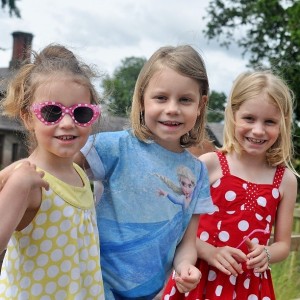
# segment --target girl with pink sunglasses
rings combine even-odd
[[[99,253],[99,242],[93,195],[88,178],[82,169],[73,162],[74,155],[83,147],[92,131],[92,126],[100,115],[98,96],[91,82],[94,75],[90,68],[79,61],[72,52],[60,45],[50,45],[34,57],[34,61],[21,67],[9,84],[6,97],[2,103],[4,114],[9,117],[20,118],[28,132],[30,154],[26,162],[36,166],[38,171],[42,172],[43,178],[49,185],[47,190],[38,182],[21,197],[9,199],[14,207],[13,211],[1,231],[5,230],[6,235],[11,237],[8,243],[0,278],[0,299],[100,299],[104,299],[102,276]],[[19,169],[11,171],[10,177]],[[15,185],[10,185],[12,190]]]

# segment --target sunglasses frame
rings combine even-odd
[[[70,115],[70,116],[75,124],[80,126],[85,127],[92,125],[97,119],[101,114],[101,111],[99,105],[93,104],[77,104],[67,107],[62,104],[58,102],[52,101],[45,101],[47,102],[36,103],[32,104],[30,108],[31,110],[40,121],[44,124],[48,126],[58,124],[66,114]],[[61,110],[61,114],[59,118],[55,121],[51,122],[45,120],[42,115],[41,110],[47,106],[56,106],[60,108]],[[81,107],[87,107],[91,109],[92,109],[93,113],[91,120],[86,123],[81,123],[76,120],[74,114],[75,109],[79,108]]]

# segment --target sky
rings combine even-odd
[[[97,70],[101,73],[112,75],[114,70],[121,65],[121,61],[127,57],[143,57],[147,59],[161,46],[170,45],[174,46],[184,44],[191,44],[202,56],[206,65],[211,90],[222,92],[228,95],[233,81],[238,74],[246,70],[247,60],[242,57],[242,51],[237,45],[233,45],[228,49],[221,47],[217,40],[208,40],[204,35],[203,31],[208,20],[206,9],[210,0],[84,0],[20,0],[15,2],[20,9],[22,18],[10,17],[7,10],[0,9],[0,47],[6,50],[0,52],[0,67],[8,67],[12,54],[13,39],[11,34],[15,31],[22,31],[34,34],[32,45],[33,50],[39,51],[50,43],[58,43],[68,47],[85,62],[96,66]]]

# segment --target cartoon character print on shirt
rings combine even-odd
[[[159,196],[163,196],[168,198],[172,202],[175,204],[181,205],[183,209],[187,209],[191,201],[196,182],[195,176],[190,169],[184,166],[179,166],[176,171],[179,185],[177,185],[173,182],[168,177],[158,174],[154,174],[158,177],[166,184],[168,188],[169,188],[178,195],[182,195],[182,197],[176,197],[162,189],[158,189]]]

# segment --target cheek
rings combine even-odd
[[[79,129],[80,135],[82,138],[87,139],[92,133],[92,127],[90,126],[88,127],[80,127]]]

